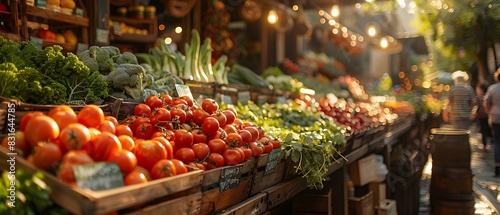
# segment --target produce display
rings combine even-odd
[[[289,75],[284,74],[279,67],[270,67],[266,69],[265,69],[261,76],[262,77],[273,86],[273,89],[282,90],[280,91],[286,92],[290,92],[298,95],[300,93],[300,89],[304,88],[303,83]]]

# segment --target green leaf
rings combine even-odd
[[[291,156],[292,161],[295,162],[299,162],[301,154],[299,151],[294,151],[296,150],[292,151]]]
[[[293,143],[292,145],[294,149],[298,151],[302,151],[303,145],[300,143]]]

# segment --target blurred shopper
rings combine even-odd
[[[476,95],[476,107],[473,112],[473,117],[472,115],[471,120],[475,120],[477,122],[480,132],[482,136],[483,149],[483,153],[484,152],[488,151],[486,147],[488,142],[488,138],[491,137],[491,131],[490,126],[488,120],[488,114],[486,110],[483,105],[484,101],[484,97],[486,92],[488,88],[488,84],[482,83],[477,85],[475,89]]]
[[[500,72],[500,68],[493,74],[493,78],[496,83],[490,86],[487,91],[484,100],[484,105],[487,111],[489,110],[489,115],[492,127],[494,142],[494,148],[495,172],[495,176],[499,176],[500,172],[500,82],[499,78]]]
[[[468,72],[461,71],[457,71],[452,74],[452,78],[454,81],[454,85],[450,90],[448,96],[448,102],[443,113],[443,120],[446,122],[450,121],[451,126],[456,129],[463,129],[468,130],[472,123],[471,119],[472,109],[476,104],[476,98],[474,90],[471,86],[466,83],[469,78]]]

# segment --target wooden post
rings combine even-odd
[[[332,182],[332,196],[331,209],[331,214],[336,215],[348,215],[348,206],[349,190],[347,189],[348,185],[347,176],[347,168],[344,164],[341,168],[331,174],[330,179]],[[330,215],[330,210],[329,213]]]

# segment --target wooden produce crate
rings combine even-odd
[[[333,200],[333,190],[330,188],[324,188],[321,190],[313,190],[309,189],[299,194],[292,199],[292,204],[293,214],[332,214]]]
[[[225,209],[219,213],[217,214],[220,215],[237,215],[260,214],[266,211],[267,209],[267,200],[268,202],[267,194],[263,193],[259,193],[251,197],[244,201],[229,208]]]
[[[201,215],[210,214],[214,214],[243,201],[248,198],[250,191],[253,175],[252,175],[255,164],[255,159],[251,158],[251,159],[241,164],[233,166],[228,166],[205,171],[203,172],[202,205],[200,213]]]
[[[262,155],[256,159],[251,188],[250,192],[250,196],[251,196],[264,190],[283,181],[286,164],[285,151],[283,150],[274,150],[270,153],[267,153]]]
[[[373,194],[370,190],[370,192],[364,196],[360,197],[349,197],[348,204],[348,214],[351,215],[374,215],[375,211],[373,199]]]
[[[120,214],[127,215],[143,215],[168,214],[199,214],[201,207],[201,202],[202,194],[201,189],[195,188],[193,189],[198,191],[191,194],[186,194],[186,192],[182,192],[163,198],[158,199],[151,203],[147,206],[137,210],[131,211],[120,211],[119,215]]]
[[[103,214],[131,207],[131,206],[150,201],[197,187],[200,187],[203,180],[203,170],[196,170],[180,175],[151,181],[147,183],[139,184],[100,191],[94,191],[80,188],[69,185],[61,181],[55,176],[45,171],[38,169],[19,156],[11,154],[7,149],[0,147],[0,169],[10,169],[10,165],[7,161],[10,157],[15,156],[16,163],[15,164],[16,170],[22,170],[28,173],[33,173],[38,171],[43,173],[46,184],[51,188],[52,192],[50,197],[54,202],[70,212],[74,214]]]
[[[272,100],[273,94],[273,90],[264,88],[257,87],[253,87],[252,86],[250,99],[258,105],[261,105],[267,102],[270,103]]]
[[[40,111],[46,114],[53,108],[59,105],[41,105],[25,103],[15,99],[11,99],[3,97],[0,97],[0,133],[7,133],[7,126],[5,126],[12,117],[8,117],[10,107],[15,103],[15,108],[14,112],[9,114],[14,114],[14,122],[16,130],[19,130],[20,123],[23,116],[30,112],[35,111]],[[112,116],[117,117],[122,101],[123,100],[112,97],[108,97],[103,101],[96,103],[103,111],[105,116]],[[73,109],[77,113],[86,106],[80,106],[70,105]]]
[[[219,100],[228,104],[230,100],[232,104],[239,104],[237,103],[247,104],[250,99],[250,94],[251,86],[247,85],[233,84],[222,84],[224,85],[219,85],[216,90],[217,96],[216,94],[216,98],[221,98],[217,100]],[[229,98],[224,98],[227,97]]]
[[[216,82],[200,82],[189,80],[183,80],[185,84],[189,87],[193,97],[196,102],[205,98],[215,98],[216,94],[217,84]]]
[[[298,177],[289,181],[285,181],[277,184],[261,192],[268,194],[268,206],[267,210],[270,210],[283,203],[295,196],[301,192],[308,188],[307,180],[301,177]]]
[[[126,119],[129,116],[134,114],[134,109],[136,105],[141,104],[138,102],[134,102],[126,101],[128,102],[123,101],[121,105],[119,111],[117,115],[117,119],[120,120],[118,121]]]

